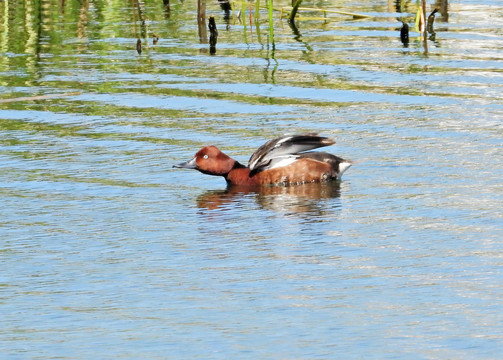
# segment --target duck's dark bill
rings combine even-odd
[[[173,167],[178,168],[196,169],[197,169],[196,158],[194,158],[186,162],[178,164],[173,165]]]

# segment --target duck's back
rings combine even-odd
[[[304,135],[289,135],[276,138],[269,141],[264,144],[255,151],[250,158],[248,164],[252,176],[262,171],[276,167],[289,165],[294,159],[293,155],[300,154],[317,148],[331,145],[335,143],[334,141],[328,138],[319,136],[315,134],[308,134]]]
[[[273,166],[268,167],[253,175],[247,167],[240,167],[232,170],[226,178],[229,183],[235,185],[294,185],[315,182],[322,182],[339,179],[344,171],[351,166],[350,162],[334,155],[324,152],[310,152],[295,155],[285,156]]]
[[[321,182],[339,179],[342,174],[351,164],[350,162],[331,154],[324,152],[312,152],[297,155],[296,160],[290,164],[285,166],[279,166],[264,170],[251,177],[258,183],[263,184],[282,184],[284,185],[299,184],[314,182]]]

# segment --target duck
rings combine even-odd
[[[336,142],[329,138],[310,133],[301,135],[285,135],[268,141],[257,149],[251,156],[248,162],[248,166],[244,165],[225,154],[213,145],[206,146],[199,150],[191,160],[172,166],[176,168],[194,169],[204,174],[224,177],[228,185],[246,186],[295,185],[316,182],[324,182],[334,180],[340,180],[343,173],[352,165],[351,161],[326,152],[312,151],[311,150],[332,145]]]

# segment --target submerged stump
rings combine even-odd
[[[209,50],[212,55],[216,53],[216,48],[218,33],[216,25],[215,19],[212,15],[209,18],[208,28],[210,32],[210,36],[209,41],[210,46]]]

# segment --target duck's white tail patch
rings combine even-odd
[[[339,169],[338,178],[340,179],[343,173],[350,167],[351,167],[352,163],[349,161],[344,161],[340,163],[339,164]]]

